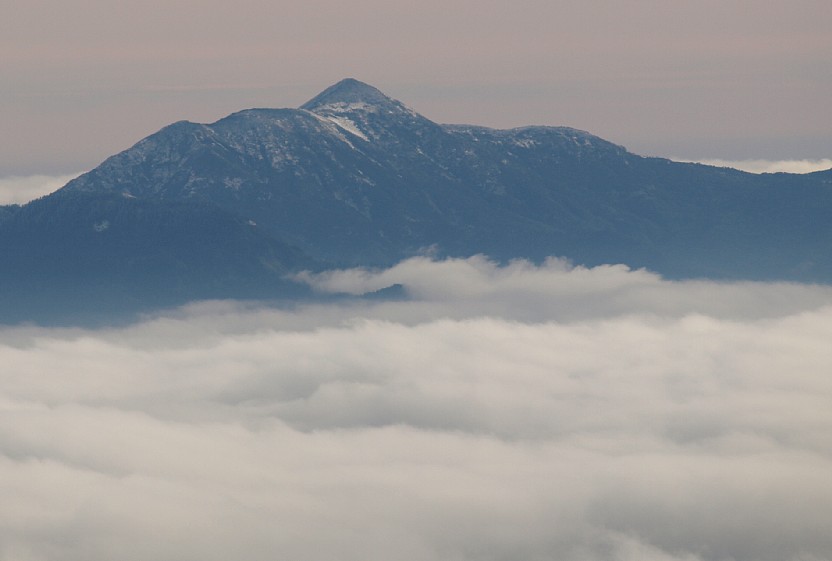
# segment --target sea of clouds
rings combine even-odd
[[[681,159],[677,161],[691,162],[720,167],[727,167],[758,174],[763,173],[786,173],[803,174],[832,169],[832,159],[824,159],[774,160],[757,159],[737,160],[714,159],[692,160]]]
[[[22,326],[0,328],[0,560],[96,561],[357,560],[437,561],[441,560],[816,561],[832,558],[832,287],[791,284],[675,282],[621,266],[574,268],[562,261],[500,265],[477,257],[453,260],[412,259],[387,270],[349,270],[300,277],[320,291],[358,294],[399,283],[407,296],[389,302],[346,299],[332,303],[279,308],[229,302],[205,302],[154,316],[125,327],[92,330]]]
[[[55,191],[79,175],[79,173],[73,174],[49,175],[5,176],[0,178],[0,204],[24,204],[39,197],[47,195]]]

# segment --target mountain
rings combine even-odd
[[[7,265],[0,276],[6,319],[28,316],[36,304],[47,314],[69,300],[88,310],[93,301],[104,311],[113,306],[136,310],[201,298],[265,298],[297,295],[298,288],[282,279],[291,270],[332,266],[387,265],[430,248],[441,255],[487,254],[499,259],[564,256],[583,264],[620,263],[653,269],[668,276],[832,281],[832,264],[828,249],[832,240],[832,171],[804,175],[744,173],[736,170],[643,157],[588,133],[566,127],[529,127],[507,130],[435,123],[367,84],[347,78],[295,109],[249,109],[208,124],[176,122],[106,161],[53,194],[23,206],[0,207],[0,254]]]

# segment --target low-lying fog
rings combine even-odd
[[[483,258],[435,262],[421,257],[384,271],[342,271],[300,277],[319,290],[359,294],[401,283],[409,298],[389,301],[352,301],[290,309],[263,308],[227,302],[200,303],[123,328],[105,330],[4,328],[0,337],[0,560],[65,561],[390,560],[403,561],[492,560],[752,561],[832,559],[832,288],[792,284],[675,282],[617,265],[583,270],[554,259],[538,267],[521,261],[502,268]]]

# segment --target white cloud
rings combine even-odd
[[[70,174],[57,176],[43,175],[19,176],[0,177],[0,204],[22,204],[55,191],[80,174]]]
[[[758,174],[763,173],[775,173],[780,172],[802,174],[832,169],[832,159],[804,160],[764,160],[760,159],[746,160],[727,160],[717,159],[689,160],[679,159],[676,161],[683,161],[702,164],[719,167],[727,167]]]
[[[832,297],[826,286],[667,282],[647,272],[615,267],[576,270],[554,260],[539,267],[520,262],[504,267],[476,258],[441,262],[415,259],[386,271],[341,272],[312,278],[321,286],[356,291],[401,281],[415,298],[408,302],[345,303],[285,310],[240,307],[232,303],[204,303],[125,328],[108,330],[5,328],[0,337],[0,559],[60,560],[381,559],[419,560],[532,559],[659,561],[829,559],[832,547],[827,529],[832,525],[832,377]]]
[[[516,260],[503,267],[481,255],[465,259],[449,259],[439,262],[426,258],[412,258],[386,270],[352,269],[315,274],[304,273],[296,277],[319,291],[360,295],[399,283],[416,302],[392,303],[381,306],[383,316],[406,322],[440,316],[459,318],[488,315],[524,321],[570,321],[624,314],[647,313],[678,316],[694,313],[737,319],[765,317],[799,312],[832,302],[832,287],[820,285],[809,286],[790,283],[723,282],[699,281],[670,282],[647,270],[632,270],[624,265],[605,265],[592,268],[574,267],[564,260],[550,258],[539,266],[523,260]]]

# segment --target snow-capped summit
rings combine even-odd
[[[337,125],[343,130],[368,141],[387,141],[399,146],[399,151],[407,152],[417,150],[406,139],[412,132],[423,138],[440,131],[439,125],[420,115],[401,102],[386,95],[376,88],[353,78],[347,78],[331,86],[300,107],[300,110],[310,112]]]
[[[401,103],[387,96],[376,88],[353,78],[346,78],[331,86],[304,104],[299,108],[315,112],[322,109],[332,110],[363,107],[402,106]]]

